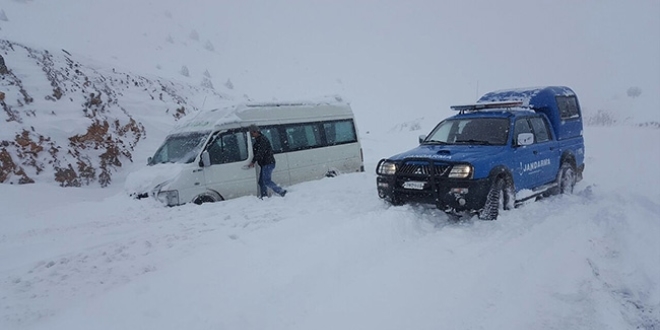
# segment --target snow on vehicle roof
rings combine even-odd
[[[221,108],[201,111],[193,117],[178,125],[174,128],[174,133],[178,133],[194,131],[211,130],[217,127],[225,125],[234,124],[238,127],[242,126],[241,123],[263,119],[258,116],[255,117],[255,110],[262,108],[264,112],[272,108],[294,108],[315,107],[324,105],[338,107],[336,108],[348,107],[348,102],[338,95],[333,95],[313,99],[293,101],[256,102],[240,103]]]
[[[558,95],[571,96],[576,94],[569,88],[564,86],[543,86],[539,87],[532,87],[511,89],[499,90],[491,92],[485,94],[477,101],[478,103],[487,102],[521,101],[524,107],[533,107],[537,98],[545,98]]]

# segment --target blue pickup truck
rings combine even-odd
[[[418,147],[380,161],[376,167],[378,196],[394,205],[409,203],[433,204],[451,215],[477,214],[481,220],[495,220],[501,210],[508,210],[529,199],[561,193],[571,193],[577,181],[581,180],[584,169],[584,147],[582,114],[576,94],[568,87],[559,86],[537,87],[496,91],[485,94],[474,104],[451,106],[459,113],[442,121],[426,136],[420,136]]]

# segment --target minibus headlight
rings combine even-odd
[[[377,169],[377,174],[382,175],[394,175],[396,172],[396,164],[392,162],[386,161],[381,161]]]
[[[167,191],[162,191],[158,192],[157,197],[158,200],[163,203],[169,206],[172,206],[179,205],[179,197],[178,190],[169,190]]]
[[[448,176],[450,178],[469,178],[471,177],[473,173],[473,169],[471,165],[465,164],[459,164],[461,165],[457,165],[453,166]]]

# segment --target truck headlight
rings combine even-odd
[[[382,175],[394,175],[396,172],[396,164],[392,162],[382,160],[379,164],[377,168],[377,174]]]
[[[454,165],[451,170],[448,176],[450,178],[470,178],[473,172],[473,169],[471,165],[465,164],[462,164],[458,165]]]
[[[158,192],[157,196],[157,200],[169,206],[172,206],[179,205],[179,197],[178,190],[170,190],[166,191],[162,191]]]

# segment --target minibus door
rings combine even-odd
[[[276,166],[272,174],[272,181],[284,188],[290,184],[290,178],[289,167],[286,154],[283,147],[280,131],[276,127],[270,126],[261,127],[261,134],[268,139],[271,145],[276,163]],[[251,143],[255,142],[252,138]],[[259,174],[257,170],[257,179]]]
[[[251,143],[248,144],[247,131],[228,131],[215,135],[205,150],[209,153],[210,166],[204,168],[204,172],[207,189],[217,192],[225,199],[233,198],[248,195],[256,195],[258,190],[256,171],[254,168],[246,168],[251,159]]]

